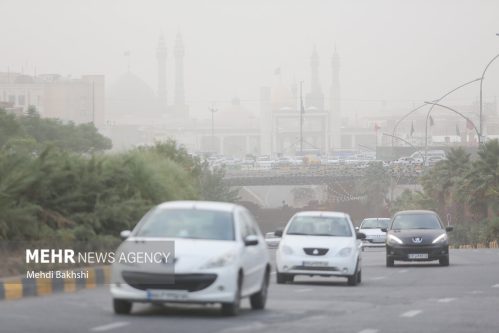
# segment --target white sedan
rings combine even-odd
[[[158,303],[169,302],[194,303],[221,303],[223,313],[227,315],[236,315],[239,311],[241,298],[249,296],[252,309],[261,309],[265,307],[271,267],[265,241],[257,225],[249,212],[241,206],[225,203],[193,201],[166,202],[154,208],[144,216],[133,231],[122,232],[122,237],[126,238],[118,250],[130,252],[147,250],[147,246],[166,249],[170,243],[174,248],[174,257],[165,256],[163,262],[156,265],[115,262],[112,267],[112,277],[111,290],[115,314],[126,314],[130,312],[133,302]]]
[[[282,239],[276,253],[277,283],[293,282],[294,276],[300,275],[313,276],[331,276],[346,277],[349,285],[356,285],[361,282],[361,239],[366,236],[360,233],[356,233],[349,215],[343,213],[333,212],[310,211],[297,213],[290,220],[284,230],[277,230],[275,235],[281,235]]]

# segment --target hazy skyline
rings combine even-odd
[[[185,46],[185,78],[186,100],[194,116],[209,117],[207,107],[214,100],[220,108],[234,97],[239,97],[249,109],[258,112],[259,87],[273,84],[275,69],[280,66],[284,83],[303,80],[308,92],[310,55],[315,44],[320,58],[320,77],[327,106],[331,81],[331,57],[336,43],[341,61],[341,85],[342,109],[345,114],[376,112],[381,108],[406,110],[421,101],[436,98],[464,82],[479,77],[486,63],[499,52],[499,20],[499,1],[397,1],[391,0],[369,1],[234,1],[226,0],[204,1],[73,1],[61,0],[37,1],[19,1],[1,0],[0,11],[4,14],[0,24],[3,33],[0,71],[22,71],[26,73],[56,73],[65,75],[104,74],[109,85],[127,70],[126,50],[131,52],[131,71],[142,77],[156,93],[156,48],[160,32],[164,33],[168,48],[167,71],[168,104],[173,102],[173,47],[176,34],[181,31]],[[499,63],[490,68],[484,86],[484,96],[490,98],[499,94]],[[449,97],[449,104],[469,104],[477,99],[478,84]]]

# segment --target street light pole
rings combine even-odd
[[[427,113],[425,123],[425,151],[423,164],[424,166],[426,165],[428,146],[428,121],[431,113],[433,109],[436,104],[432,104],[430,108]],[[448,92],[438,99],[433,102],[438,103],[440,102],[446,97],[459,89],[477,81],[482,81],[482,78],[479,78],[472,80],[461,85]],[[429,103],[424,102],[427,104]]]
[[[300,155],[303,156],[303,116],[304,110],[303,97],[302,93],[303,81],[301,81],[300,84]]]
[[[211,147],[213,151],[214,153],[215,151],[215,144],[214,127],[214,115],[218,110],[216,109],[212,106],[209,110],[211,113]]]
[[[479,144],[482,140],[483,128],[483,90],[482,91],[484,77],[486,72],[491,64],[498,58],[499,58],[499,54],[496,55],[496,56],[492,58],[486,66],[483,72],[481,77],[480,88],[480,104],[479,123],[480,135],[479,140]],[[498,35],[499,37],[499,34],[495,34]]]
[[[392,142],[394,138],[395,139],[399,140],[407,144],[414,149],[417,150],[417,149],[413,144],[406,140],[400,137],[387,133],[382,133],[382,135],[387,136],[392,138]]]

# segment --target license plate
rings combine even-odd
[[[418,254],[408,254],[408,258],[411,259],[428,259],[428,254],[426,253],[420,253]]]
[[[147,295],[148,299],[153,300],[184,300],[188,298],[188,292],[183,290],[147,290]]]
[[[320,261],[304,261],[303,264],[303,266],[308,267],[326,267],[328,266],[328,262]]]

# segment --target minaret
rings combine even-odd
[[[310,62],[311,68],[311,82],[310,80],[311,90],[307,97],[307,107],[315,107],[319,111],[323,111],[324,107],[324,97],[321,90],[319,79],[319,57],[315,45],[313,51]]]
[[[331,150],[337,149],[341,148],[341,120],[340,97],[340,82],[339,78],[340,68],[340,60],[335,45],[334,51],[331,62],[332,76],[330,95],[329,125],[330,146],[329,144],[330,151]]]
[[[157,94],[161,111],[166,111],[167,107],[167,100],[166,77],[166,69],[167,51],[165,39],[162,33],[159,38],[158,44],[156,52],[158,68]]]
[[[180,33],[178,33],[176,38],[175,45],[174,56],[175,54],[175,83],[174,106],[176,113],[182,116],[187,116],[184,114],[185,110],[184,79],[184,69],[183,65],[184,51],[184,47],[182,37]]]

